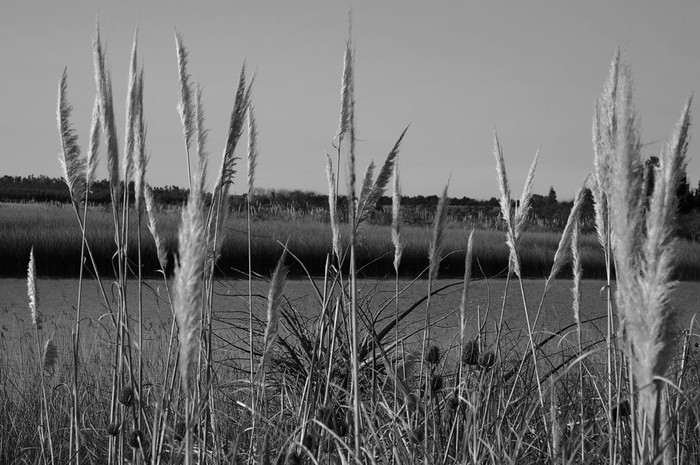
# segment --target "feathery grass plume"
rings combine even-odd
[[[138,122],[139,76],[137,61],[137,53],[138,29],[135,30],[131,54],[126,105],[125,141],[122,165],[122,176],[125,186],[131,181],[135,144],[135,133],[137,129]]]
[[[582,277],[582,270],[579,239],[579,218],[575,218],[571,235],[571,250],[572,260],[573,282],[572,292],[573,300],[573,311],[575,322],[580,325],[580,301],[581,297],[580,284]]]
[[[518,239],[524,228],[529,212],[531,204],[532,187],[540,149],[537,150],[530,168],[528,172],[519,204],[516,208],[514,219],[515,223],[514,228],[516,240]]]
[[[436,210],[434,224],[433,233],[429,251],[429,278],[432,282],[437,278],[440,264],[444,254],[444,240],[447,223],[447,209],[449,205],[449,200],[447,196],[449,181],[444,188]]]
[[[349,34],[344,56],[341,91],[341,106],[338,138],[341,143],[343,138],[347,135],[350,129],[351,120],[354,116],[352,113],[354,104],[353,87],[353,68],[354,62],[351,38]]]
[[[205,239],[202,216],[202,204],[201,191],[191,188],[187,205],[182,214],[182,220],[179,232],[179,258],[176,264],[174,274],[174,311],[178,326],[180,347],[179,365],[185,393],[189,392],[190,365],[194,358],[194,353],[198,346],[199,323],[201,315],[203,282],[202,278],[205,254]]]
[[[135,208],[139,215],[141,214],[141,207],[144,196],[144,182],[147,162],[146,151],[146,131],[145,120],[143,112],[143,70],[141,70],[137,79],[136,88],[137,86],[135,107],[134,136],[135,143],[132,155],[133,161],[133,176],[135,200]]]
[[[179,81],[177,110],[180,116],[183,129],[183,135],[186,148],[189,183],[190,187],[192,186],[192,178],[189,160],[189,152],[195,125],[192,92],[192,85],[190,81],[190,76],[187,71],[187,65],[188,53],[182,42],[182,37],[180,33],[176,31],[175,35],[177,52]]]
[[[42,359],[42,363],[44,371],[51,373],[54,369],[58,356],[57,348],[55,344],[52,339],[48,339],[45,344]]]
[[[95,173],[97,170],[97,156],[100,150],[100,102],[96,96],[92,106],[92,118],[90,121],[90,137],[88,140],[88,150],[86,160],[85,162],[87,166],[85,176],[85,185],[86,189],[90,190],[90,187],[95,180]]]
[[[113,205],[115,205],[119,197],[120,187],[118,145],[113,103],[111,77],[106,65],[106,60],[100,37],[99,28],[97,26],[95,37],[93,43],[93,50],[95,74],[95,78],[100,111],[100,121],[101,131],[106,141],[108,170],[108,174]]]
[[[611,179],[615,179],[610,188],[611,221],[617,280],[616,301],[629,344],[634,378],[639,390],[639,419],[641,428],[655,437],[660,420],[657,409],[659,396],[664,387],[657,378],[664,375],[672,356],[676,341],[672,329],[676,312],[670,304],[670,294],[673,286],[672,273],[676,250],[673,236],[677,204],[676,191],[685,166],[685,157],[690,122],[688,102],[670,140],[662,151],[660,172],[656,176],[653,193],[647,212],[644,208],[643,163],[640,156],[641,146],[637,120],[632,101],[632,85],[629,66],[622,62],[619,66],[615,114],[617,135],[615,155],[611,163]]]
[[[36,328],[41,329],[42,325],[42,320],[40,312],[38,310],[38,296],[36,284],[36,273],[35,260],[33,250],[33,246],[30,251],[30,256],[27,274],[27,287],[29,302],[29,306],[32,322]]]
[[[599,242],[605,251],[609,250],[609,237],[607,233],[609,226],[608,195],[610,188],[611,157],[615,150],[617,138],[617,125],[615,104],[616,100],[620,60],[620,51],[618,48],[611,63],[609,74],[602,96],[596,101],[593,118],[594,176],[590,185],[594,200],[596,230]]]
[[[94,99],[88,145],[88,150],[86,158],[86,188],[89,190],[95,179],[95,175],[98,161],[98,156],[100,140],[99,101],[97,97]]]
[[[574,201],[556,251],[554,257],[552,267],[547,281],[551,281],[556,277],[563,266],[567,257],[567,254],[570,249],[571,242],[573,239],[574,229],[576,228],[585,193],[584,186],[580,186],[575,195]]]
[[[235,174],[235,166],[237,159],[234,153],[237,144],[242,134],[243,125],[246,119],[247,109],[250,103],[250,96],[253,83],[253,79],[246,87],[246,70],[244,64],[241,70],[233,109],[230,117],[227,140],[222,159],[222,165],[216,183],[215,191],[221,191],[223,200],[227,197],[229,188]]]
[[[268,296],[267,317],[267,323],[264,334],[263,343],[264,347],[260,362],[259,373],[264,373],[265,363],[271,353],[279,333],[279,323],[281,315],[281,305],[288,272],[288,268],[285,264],[287,250],[286,245],[280,258],[271,280]]]
[[[469,289],[469,284],[471,277],[473,249],[473,240],[474,230],[472,230],[469,235],[465,257],[465,269],[463,281],[463,289],[460,306],[460,347],[463,347],[465,338],[467,317],[466,316],[466,307],[468,299]]]
[[[676,225],[676,217],[678,202],[677,191],[686,166],[685,157],[688,145],[690,121],[690,108],[691,100],[689,99],[669,141],[665,146],[660,156],[661,166],[655,177],[654,188],[646,218],[646,240],[643,248],[642,269],[637,282],[639,288],[637,292],[641,298],[645,311],[630,312],[626,317],[628,334],[633,343],[633,354],[639,366],[635,372],[640,388],[654,381],[654,376],[664,376],[675,351],[677,340],[674,328],[677,314],[670,302],[671,292],[675,285],[672,276],[677,255],[677,240],[674,236]],[[649,389],[643,389],[640,393],[640,405],[650,419],[656,408],[657,394]],[[660,390],[661,384],[657,381],[656,391]]]
[[[59,160],[62,168],[64,179],[69,189],[72,198],[74,202],[82,201],[84,196],[86,187],[85,183],[86,177],[86,164],[85,159],[81,157],[80,150],[78,143],[78,138],[74,130],[71,126],[70,117],[72,110],[72,106],[67,99],[67,67],[63,72],[59,87],[57,111],[58,121],[58,126],[61,142],[62,151],[59,156]]]
[[[349,138],[349,148],[347,151],[347,157],[348,169],[346,175],[347,180],[348,210],[350,220],[354,225],[356,195],[355,188],[356,181],[355,164],[355,134],[356,130],[355,123],[354,73],[354,53],[352,47],[352,41],[349,34],[344,57],[341,93],[341,105],[339,135],[338,136],[340,146],[345,138]]]
[[[208,165],[208,153],[206,149],[206,144],[208,135],[208,131],[204,125],[205,121],[204,112],[202,104],[202,91],[201,86],[197,85],[195,96],[195,116],[196,128],[197,154],[199,163],[200,185],[200,189],[204,192],[206,183],[206,173]]]
[[[326,154],[326,171],[329,188],[329,213],[332,235],[332,241],[333,251],[336,257],[340,258],[340,232],[338,223],[337,206],[337,194],[335,176],[333,170],[332,161],[330,155]]]
[[[155,242],[158,259],[162,271],[165,272],[168,260],[167,255],[160,232],[158,231],[157,218],[157,208],[154,197],[153,191],[150,185],[146,185],[144,190],[145,204],[148,217],[148,228]]]
[[[370,183],[367,183],[368,179],[366,176],[358,205],[358,209],[356,223],[358,224],[365,220],[384,193],[394,170],[395,160],[399,153],[399,149],[408,127],[406,127],[402,132],[386,159],[380,171],[375,180],[371,182],[371,172],[368,168],[369,179]],[[370,166],[373,170],[375,164],[371,163]],[[364,187],[369,184],[368,190]]]
[[[256,123],[253,106],[249,105],[247,114],[248,118],[248,136],[247,159],[247,196],[249,201],[252,199],[255,175],[255,171],[257,164],[257,132]]]
[[[366,170],[361,187],[359,196],[356,207],[355,218],[356,222],[355,225],[359,225],[362,221],[361,216],[361,212],[365,209],[364,205],[368,198],[371,192],[374,174],[375,165],[374,161],[371,161]]]
[[[520,277],[520,266],[517,251],[517,238],[515,232],[515,221],[513,212],[511,208],[511,195],[507,177],[502,148],[498,139],[497,132],[494,135],[494,155],[496,159],[497,175],[501,197],[499,201],[502,216],[506,224],[506,242],[510,251],[509,260],[509,272],[513,272]]]
[[[402,221],[400,207],[401,209],[401,192],[400,179],[398,165],[398,160],[397,160],[394,167],[394,178],[392,200],[392,242],[394,246],[394,259],[393,263],[396,273],[398,273],[402,256],[404,245],[401,241],[400,229]]]

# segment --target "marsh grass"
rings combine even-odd
[[[27,232],[15,233],[27,245],[29,310],[34,332],[15,339],[0,338],[0,461],[4,463],[429,463],[694,463],[700,458],[700,441],[694,431],[698,421],[698,336],[693,322],[681,333],[673,323],[669,297],[678,244],[670,233],[675,211],[672,193],[683,169],[689,121],[687,106],[667,148],[649,207],[637,200],[641,172],[627,68],[614,58],[610,78],[595,114],[594,133],[597,237],[579,237],[577,201],[562,236],[525,232],[537,154],[518,203],[511,200],[503,150],[496,137],[494,144],[505,233],[461,230],[447,227],[445,189],[431,229],[402,226],[396,161],[406,130],[398,138],[375,177],[372,162],[357,189],[354,51],[348,40],[342,77],[340,123],[335,142],[336,158],[327,157],[330,223],[308,225],[322,244],[307,251],[287,226],[252,220],[248,207],[245,231],[225,207],[236,169],[236,150],[246,119],[252,128],[251,83],[241,70],[219,174],[211,189],[211,203],[203,203],[207,157],[200,88],[191,83],[182,36],[175,35],[180,83],[178,100],[190,187],[188,202],[180,211],[157,215],[144,178],[143,71],[136,66],[137,41],[135,36],[130,69],[124,152],[119,156],[109,74],[98,30],[94,46],[97,96],[88,155],[82,156],[71,123],[65,72],[59,84],[59,133],[77,233],[52,234],[52,240],[79,243],[58,257],[77,261],[80,274],[74,323],[50,333],[39,322],[50,308],[41,298],[42,269],[65,245],[44,246]],[[551,280],[565,273],[572,276],[574,324],[555,330],[545,328],[540,319]],[[440,320],[433,299],[448,287],[435,278],[453,273],[462,277],[459,321],[450,338],[434,339],[430,332]],[[219,269],[234,269],[249,280],[244,310],[230,308],[223,316],[213,311]],[[146,328],[141,301],[149,268],[161,275],[169,320],[162,326]],[[106,148],[112,203],[109,213],[88,208],[96,146]],[[468,296],[473,279],[492,275],[507,279],[500,305],[474,306]],[[358,278],[382,260],[396,280],[391,298],[378,298],[376,291],[358,289]],[[393,176],[395,193],[392,226],[366,228],[367,216]],[[581,295],[580,280],[596,254],[602,255],[608,285],[599,296]],[[288,266],[309,280],[312,304],[303,311],[283,293]],[[82,285],[94,278],[106,313],[99,321],[81,318]],[[606,316],[584,320],[578,310],[581,299],[606,297]],[[408,287],[427,285],[423,298],[407,300],[398,281],[401,272],[428,279],[411,282]],[[521,302],[525,328],[511,328],[503,315],[508,300]],[[525,292],[524,277],[532,273],[544,278],[539,303]],[[347,180],[347,222],[341,224],[337,206],[341,175]],[[253,280],[266,282],[269,262],[277,263],[266,297],[253,294]],[[98,247],[114,252],[105,263],[93,253]],[[466,324],[475,324],[475,338],[466,341]],[[249,155],[254,151],[256,131],[249,130]],[[137,309],[126,299],[131,291],[139,295]],[[252,190],[254,160],[249,159],[249,194]],[[619,265],[613,300],[612,264]],[[625,180],[626,186],[609,186],[612,177]],[[493,328],[488,313],[501,311]],[[136,192],[120,188],[134,180]],[[149,220],[142,221],[143,195]],[[260,308],[267,308],[266,318],[256,318]],[[422,325],[408,326],[409,319],[424,321]]]

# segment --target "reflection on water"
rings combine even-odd
[[[494,331],[503,309],[504,327],[512,339],[517,340],[521,331],[527,333],[520,286],[516,280],[510,283],[505,304],[503,299],[506,281],[502,280],[480,281],[470,283],[467,311],[467,338],[475,337],[479,321],[486,331]],[[573,323],[571,285],[569,280],[555,281],[542,301],[544,280],[524,280],[523,287],[531,322],[537,317],[536,331],[546,334],[560,331]],[[247,340],[248,315],[247,281],[217,282],[214,291],[214,329],[233,344]],[[39,307],[47,334],[63,332],[74,324],[78,299],[78,281],[74,279],[38,279]],[[459,310],[462,293],[461,283],[453,280],[439,280],[434,289],[443,289],[430,300],[431,339],[446,349],[458,340]],[[0,279],[0,335],[8,341],[32,334],[25,279]],[[92,334],[105,343],[110,343],[112,329],[110,306],[114,309],[118,291],[113,283],[105,282],[104,293],[111,306],[106,305],[102,291],[93,280],[85,280],[80,311],[85,321],[80,330],[88,337]],[[360,280],[358,286],[361,297],[359,307],[367,321],[372,318],[378,331],[395,317],[394,281]],[[163,281],[149,280],[144,283],[142,295],[143,320],[146,331],[152,339],[160,334],[167,338],[172,320],[167,289]],[[307,280],[297,280],[286,283],[287,308],[293,308],[309,327],[319,315],[323,281],[316,282],[317,290]],[[589,280],[582,282],[581,318],[585,321],[605,316],[606,309],[604,281]],[[679,311],[679,324],[688,328],[700,297],[700,283],[680,283],[674,294],[673,304]],[[409,344],[420,340],[426,313],[426,303],[422,302],[399,325]],[[424,281],[401,281],[400,286],[399,311],[403,311],[427,295],[428,283]],[[261,323],[265,321],[267,282],[257,282],[253,285],[255,318]],[[138,313],[138,288],[136,280],[127,283],[127,307],[135,329]],[[599,339],[605,332],[605,319],[600,319],[584,326],[586,338]],[[573,329],[561,334],[573,344],[576,336]],[[163,331],[153,331],[161,327]]]

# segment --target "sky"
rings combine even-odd
[[[68,70],[68,97],[74,108],[72,120],[82,146],[86,146],[95,87],[93,78],[92,39],[98,22],[112,75],[121,149],[129,57],[134,31],[138,25],[138,54],[145,73],[144,110],[147,123],[148,182],[155,186],[186,185],[187,173],[181,126],[176,109],[178,82],[174,32],[179,30],[190,53],[189,69],[193,79],[202,85],[212,180],[219,165],[239,72],[243,63],[255,74],[253,97],[257,120],[259,152],[256,186],[271,189],[298,189],[326,193],[325,154],[331,153],[338,124],[343,56],[351,13],[355,59],[358,177],[371,160],[381,164],[403,129],[410,125],[399,152],[402,188],[405,195],[438,195],[449,179],[449,196],[485,199],[499,195],[493,152],[494,132],[499,134],[512,190],[520,190],[535,152],[541,148],[533,191],[545,195],[553,186],[560,199],[570,199],[592,168],[591,122],[594,100],[601,92],[613,54],[618,46],[632,67],[636,104],[641,120],[644,155],[657,155],[671,131],[687,98],[700,88],[700,2],[635,0],[605,1],[429,1],[420,0],[350,1],[74,1],[23,1],[4,1],[0,14],[0,175],[60,175],[56,106],[58,82],[65,66]],[[700,180],[699,143],[690,139],[688,174],[692,186]],[[246,163],[241,163],[234,192],[244,192]],[[106,177],[106,161],[102,152],[98,177]],[[245,144],[239,144],[237,155],[245,157]]]

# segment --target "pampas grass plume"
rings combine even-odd
[[[139,75],[137,61],[137,52],[138,30],[135,30],[131,54],[126,105],[125,141],[122,168],[122,179],[126,186],[131,181],[132,171],[134,166],[133,159],[136,142],[135,140],[138,123],[139,105]]]
[[[564,265],[569,251],[571,249],[570,245],[573,239],[574,230],[577,224],[585,193],[583,185],[577,190],[574,201],[556,251],[554,256],[553,263],[549,276],[546,280],[551,281],[556,277]]]
[[[111,76],[107,69],[105,56],[100,37],[99,27],[97,27],[93,45],[93,50],[95,73],[95,78],[100,111],[100,124],[102,133],[106,141],[107,152],[108,174],[112,199],[116,203],[119,196],[120,188],[118,146],[113,104]]]
[[[463,289],[460,306],[460,344],[463,345],[465,337],[467,317],[466,316],[466,309],[469,292],[469,284],[471,277],[473,250],[473,241],[474,231],[472,230],[469,235],[465,257],[465,270],[463,280]]]
[[[86,187],[88,190],[94,181],[97,167],[100,142],[100,134],[101,134],[99,118],[99,99],[96,97],[93,104],[88,146],[88,150],[86,160],[87,167],[86,172]]]
[[[270,356],[279,332],[279,324],[281,316],[281,305],[288,272],[288,267],[284,265],[287,253],[286,245],[272,277],[268,294],[267,319],[267,324],[265,329],[263,342],[264,346],[263,352],[260,363],[260,368],[259,373],[263,373],[266,361]]]
[[[191,189],[187,205],[182,214],[182,221],[179,233],[179,257],[174,274],[174,311],[178,326],[180,347],[180,355],[179,360],[181,376],[185,392],[189,392],[190,372],[190,366],[194,358],[194,353],[198,346],[199,323],[201,314],[203,285],[202,281],[205,253],[205,237],[201,209],[202,205],[201,192],[197,189]]]
[[[202,89],[198,84],[195,95],[195,120],[196,126],[197,152],[199,163],[199,170],[200,180],[199,185],[201,190],[204,191],[206,183],[206,175],[208,164],[208,153],[206,149],[206,145],[208,134],[208,130],[204,127],[205,119],[202,103]]]
[[[191,146],[192,135],[194,131],[195,121],[193,117],[192,86],[187,69],[188,60],[188,52],[183,44],[182,36],[179,32],[175,32],[178,66],[178,73],[179,81],[177,110],[181,120],[186,148],[188,151]]]
[[[335,177],[333,170],[332,161],[330,155],[326,154],[326,171],[329,189],[329,213],[332,236],[332,241],[333,251],[337,258],[340,259],[340,242],[341,238],[338,221],[337,206],[337,193]]]
[[[256,121],[254,113],[253,106],[249,105],[247,113],[248,125],[248,136],[247,159],[247,195],[248,201],[252,200],[255,176],[255,172],[257,164],[257,134]]]
[[[444,254],[444,242],[445,232],[447,225],[447,209],[449,204],[449,200],[447,196],[449,184],[449,180],[444,188],[436,210],[434,224],[433,233],[429,251],[429,279],[434,280],[437,278],[440,264]]]
[[[155,242],[158,259],[162,271],[165,272],[167,265],[167,252],[166,252],[162,237],[158,229],[157,218],[157,206],[154,197],[153,191],[150,185],[146,185],[144,192],[145,203],[148,219],[148,227]]]
[[[48,339],[45,344],[42,359],[42,363],[44,371],[51,373],[54,369],[58,356],[57,348],[55,344],[52,339]]]
[[[67,99],[67,69],[64,69],[59,87],[57,111],[58,125],[62,149],[59,158],[63,173],[64,179],[69,189],[72,198],[74,202],[82,201],[84,196],[86,187],[86,164],[85,159],[81,157],[80,148],[78,144],[78,138],[70,122],[70,118],[72,110],[72,106]]]
[[[27,275],[27,286],[29,302],[29,307],[33,324],[37,329],[41,329],[42,323],[41,315],[38,310],[38,296],[36,282],[37,281],[36,274],[35,257],[34,259],[33,246],[30,252],[30,256]]]
[[[397,275],[400,266],[404,245],[401,240],[401,236],[400,232],[402,219],[401,218],[401,192],[400,179],[398,165],[398,161],[395,163],[394,172],[392,202],[392,242],[394,246],[394,256],[393,265]]]
[[[516,237],[518,239],[523,230],[530,210],[532,193],[532,187],[540,150],[538,149],[528,172],[519,204],[516,209],[515,216],[515,223],[514,228]]]

